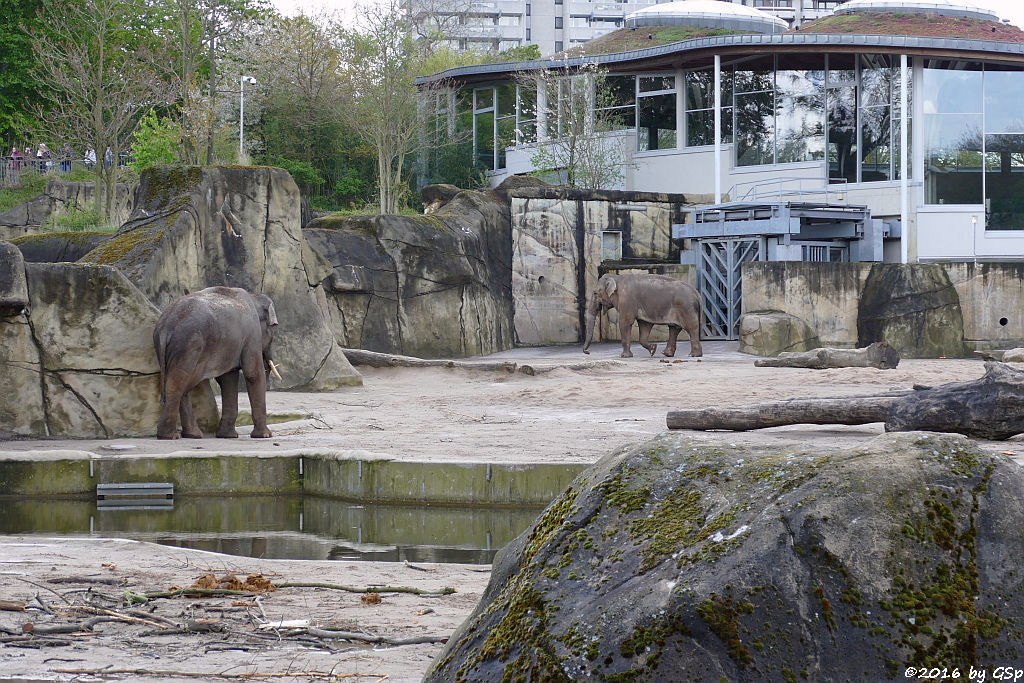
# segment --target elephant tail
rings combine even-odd
[[[160,375],[160,406],[166,405],[166,342],[162,337],[159,327],[154,330],[153,338]]]

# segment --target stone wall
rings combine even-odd
[[[743,264],[743,312],[780,310],[804,320],[816,331],[823,346],[852,347],[885,340],[907,357],[960,356],[977,349],[1002,349],[1024,345],[1024,316],[1020,312],[1020,302],[1024,295],[1024,263],[878,264],[828,264],[779,262]]]
[[[95,182],[70,182],[53,180],[47,183],[43,194],[0,215],[0,240],[8,240],[15,237],[51,229],[54,218],[65,213],[70,209],[85,210],[93,206],[95,195]],[[132,212],[134,203],[134,188],[124,184],[118,184],[111,222],[116,225],[121,225]]]
[[[82,258],[81,263],[115,266],[160,309],[178,296],[216,285],[234,286],[269,295],[274,302],[280,324],[275,333],[274,354],[285,380],[275,382],[274,388],[324,390],[361,382],[361,377],[349,364],[332,333],[326,295],[321,283],[332,270],[306,243],[300,225],[299,189],[286,171],[265,167],[195,167],[169,166],[146,169],[136,196],[136,210],[115,236]]]
[[[512,314],[510,288],[511,259],[508,207],[488,193],[463,191],[428,216],[377,216],[327,217],[312,220],[302,232],[317,255],[325,261],[328,274],[324,284],[332,332],[342,346],[424,357],[454,357],[495,353],[512,347]]]
[[[683,195],[635,192],[578,190],[549,188],[517,188],[509,192],[512,220],[512,288],[516,345],[580,344],[585,326],[583,316],[587,296],[596,286],[602,262],[614,260],[616,269],[640,268],[647,271],[653,261],[660,267],[679,263],[679,251],[671,240],[671,224],[684,222],[684,208],[694,202]],[[604,232],[621,233],[621,259],[611,259],[602,249],[602,236]],[[605,339],[610,334],[606,324],[599,331]]]

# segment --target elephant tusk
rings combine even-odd
[[[278,371],[276,364],[272,361],[268,360],[268,364],[272,376],[279,380],[284,380]]]

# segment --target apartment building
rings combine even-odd
[[[410,0],[409,12],[446,34],[451,46],[457,49],[500,51],[527,45],[538,45],[542,56],[547,57],[623,27],[626,15],[659,2],[648,0]],[[716,0],[754,7],[784,19],[792,26],[823,16],[840,4],[840,0]]]

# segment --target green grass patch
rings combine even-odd
[[[47,182],[53,178],[52,176],[23,172],[21,176],[21,185],[14,187],[0,188],[0,214],[27,202],[43,193]]]

